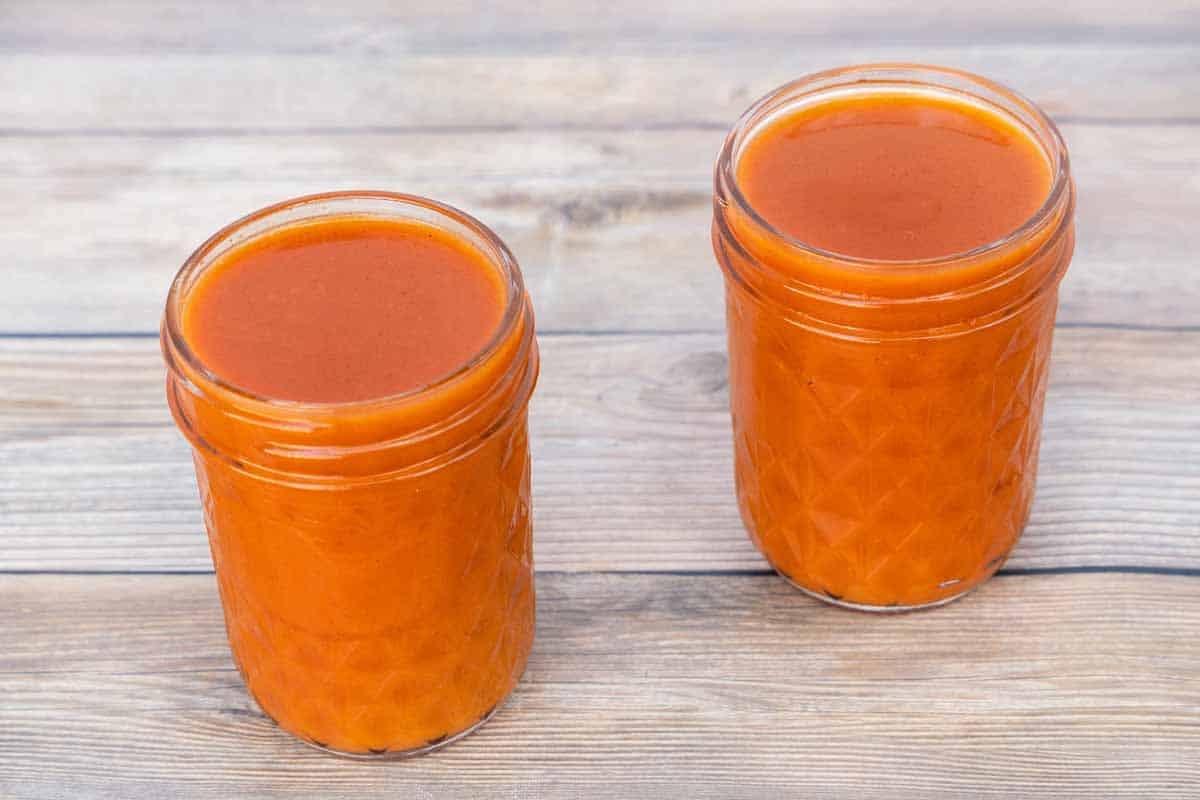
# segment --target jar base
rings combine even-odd
[[[298,735],[280,725],[278,721],[264,710],[251,692],[250,697],[261,713],[283,732],[311,748],[341,758],[359,761],[376,761],[399,760],[420,756],[446,747],[473,733],[496,715],[508,698],[503,699],[477,720],[465,729],[418,747],[404,750],[390,750],[359,752],[339,750],[321,742]]]
[[[364,753],[339,750],[313,740],[297,737],[305,744],[314,749],[343,758],[358,761],[376,761],[399,760],[415,757],[430,753],[448,746],[473,733],[491,719],[497,712],[503,703],[499,703],[478,720],[466,728],[456,733],[418,747],[405,750],[388,750]]]
[[[808,596],[827,604],[856,611],[881,614],[890,614],[910,612],[936,608],[958,600],[969,594],[985,582],[991,576],[958,593],[926,603],[909,605],[876,605],[856,603],[834,598],[824,593],[812,590],[801,585],[777,568],[773,567],[777,574],[793,587]]]

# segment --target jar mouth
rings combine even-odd
[[[739,118],[724,141],[715,169],[715,196],[718,202],[736,207],[757,234],[783,245],[797,254],[861,272],[920,272],[987,258],[1029,240],[1054,222],[1070,187],[1070,166],[1066,145],[1056,125],[1030,100],[1008,87],[966,71],[916,63],[887,62],[843,67],[810,74],[780,86],[759,99]],[[1046,198],[1036,211],[1016,229],[999,238],[965,251],[924,258],[892,260],[856,256],[821,248],[783,232],[766,220],[749,202],[737,181],[736,168],[743,146],[771,120],[790,109],[805,104],[816,104],[835,94],[862,94],[885,91],[900,91],[918,94],[938,93],[1003,114],[1028,132],[1050,162],[1052,181]]]
[[[446,204],[412,194],[372,190],[348,190],[305,195],[270,205],[228,224],[206,240],[185,261],[170,285],[164,314],[161,335],[169,367],[178,372],[173,363],[177,357],[191,373],[217,389],[247,403],[286,412],[365,412],[395,406],[455,385],[500,351],[522,320],[527,308],[527,295],[517,261],[503,241],[483,223],[467,213]],[[347,216],[410,219],[437,226],[463,238],[498,268],[505,292],[505,307],[498,325],[486,343],[466,361],[437,379],[400,392],[356,400],[323,402],[294,400],[265,396],[232,383],[205,364],[189,346],[182,330],[182,318],[188,295],[202,273],[230,249],[278,228]],[[193,383],[188,375],[177,376],[187,383]]]

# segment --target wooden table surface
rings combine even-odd
[[[345,2],[301,4],[33,1],[0,3],[0,787],[3,798],[466,797],[1200,797],[1200,9],[1193,0],[1082,3],[1020,0],[978,6],[945,0],[901,11],[883,0],[711,2]],[[364,187],[424,193],[469,210],[500,232],[521,260],[537,309],[544,364],[532,410],[539,636],[526,677],[510,701],[481,732],[430,757],[384,764],[351,763],[314,752],[276,729],[250,702],[229,658],[188,452],[166,412],[155,329],[169,280],[191,249],[225,222],[272,201],[318,190]],[[1037,501],[1026,535],[1002,573],[966,600],[933,612],[883,617],[841,611],[804,598],[769,572],[740,527],[732,488],[721,285],[708,240],[711,165],[725,130],[753,99],[783,81],[821,67],[881,59],[925,60],[980,71],[1030,94],[1062,124],[1079,189],[1077,257],[1062,290]]]

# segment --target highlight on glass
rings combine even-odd
[[[715,170],[713,246],[725,278],[737,498],[749,536],[776,570],[801,590],[826,601],[865,610],[903,610],[949,602],[982,583],[1004,563],[1026,524],[1034,494],[1042,414],[1058,290],[1073,250],[1074,193],[1065,144],[1052,122],[1031,102],[992,81],[952,69],[886,63],[827,71],[787,84],[757,102],[739,120],[724,143]]]

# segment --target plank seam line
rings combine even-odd
[[[1004,568],[995,573],[995,577],[1013,577],[1051,575],[1089,574],[1125,574],[1188,577],[1200,577],[1200,568],[1123,565],[1081,565],[1077,566]],[[703,577],[731,576],[742,577],[776,576],[776,572],[769,568],[745,568],[747,569],[647,570],[537,570],[538,575],[571,575],[582,574],[605,575],[657,575]]]
[[[579,133],[726,131],[730,124],[701,120],[683,120],[673,122],[645,123],[633,125],[620,123],[556,124],[548,123],[537,125],[509,124],[425,125],[300,126],[275,128],[268,126],[158,127],[132,128],[112,127],[48,128],[0,127],[0,138],[62,138],[85,137],[108,138],[221,138],[336,136],[395,136],[437,134]],[[1169,117],[1165,119],[1190,119],[1186,117]]]
[[[1200,577],[1200,568],[1123,565],[1006,568],[997,572],[995,577],[1011,577],[1083,574],[1122,574],[1182,577]],[[616,570],[612,569],[594,570],[568,570],[558,569],[536,570],[536,575],[553,576],[599,575],[614,576],[737,577],[775,577],[777,573],[767,568],[713,569]],[[0,575],[27,576],[161,576],[214,575],[213,569],[108,570],[98,569],[90,570],[0,568]]]
[[[605,329],[552,328],[537,330],[537,335],[543,337],[561,337],[674,336],[723,335],[726,330],[718,328],[696,328],[674,329],[657,328]],[[111,331],[0,331],[0,340],[45,340],[60,339],[64,340],[145,339],[158,339],[158,331],[115,330]],[[1200,333],[1200,325],[1167,325],[1108,322],[1064,321],[1056,324],[1056,329],[1105,330],[1174,333]]]
[[[322,125],[281,127],[260,126],[132,127],[0,127],[0,138],[68,138],[72,137],[125,138],[229,138],[277,136],[294,137],[317,136],[392,136],[438,134],[566,133],[727,131],[732,123],[712,120],[678,120],[635,124],[617,123],[468,124],[464,125],[373,125],[351,126]],[[1200,115],[1132,117],[1097,115],[1065,114],[1053,117],[1058,124],[1110,127],[1183,127],[1200,125]]]

